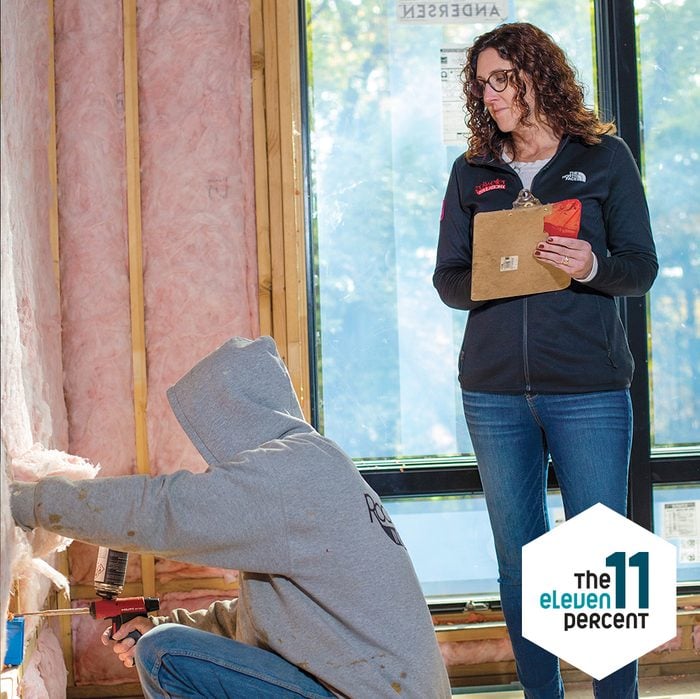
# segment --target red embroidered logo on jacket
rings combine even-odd
[[[497,189],[506,189],[506,183],[504,179],[495,179],[475,186],[475,191],[478,196],[486,192]]]

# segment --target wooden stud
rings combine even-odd
[[[303,409],[308,413],[310,408],[308,390],[309,382],[308,323],[306,281],[306,234],[303,197],[305,186],[303,175],[301,104],[301,81],[298,2],[288,1],[275,3],[278,11],[277,28],[278,62],[280,73],[277,85],[279,90],[280,139],[280,161],[282,173],[284,226],[283,231],[286,288],[285,293],[287,326],[287,362],[296,380],[295,386]]]
[[[301,93],[297,4],[292,0],[251,0],[250,12],[256,183],[256,205],[261,332],[272,334],[288,369],[305,414],[310,414],[308,389],[309,383],[305,242],[303,196],[304,187],[301,160]]]
[[[283,359],[287,361],[287,325],[285,295],[284,225],[282,199],[283,184],[280,157],[280,134],[279,97],[277,91],[277,83],[282,79],[279,72],[278,49],[276,38],[277,8],[267,0],[263,0],[263,18],[265,85],[265,124],[267,171],[268,176],[267,191],[270,233],[270,255],[272,331]]]
[[[137,21],[136,0],[123,0],[124,85],[127,195],[127,210],[129,257],[129,272],[134,403],[136,454],[136,465],[139,473],[147,475],[150,471],[147,426],[147,380],[143,277],[140,179],[139,122],[137,48]],[[155,563],[153,555],[141,555],[141,570],[144,596],[155,596]]]
[[[251,0],[250,5],[251,74],[252,80],[253,124],[257,250],[259,327],[261,335],[273,335],[272,314],[272,283],[268,181],[267,146],[265,116],[266,111],[265,88],[265,50],[263,34],[263,10],[261,0]]]

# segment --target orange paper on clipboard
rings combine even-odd
[[[577,238],[580,226],[581,204],[579,200],[572,199],[545,205],[537,205],[492,212],[479,212],[474,218],[471,297],[473,301],[486,300],[559,290],[571,285],[571,277],[563,271],[545,264],[536,259],[533,254],[537,244],[551,235]]]
[[[576,199],[570,199],[551,204],[551,213],[544,215],[544,232],[549,236],[556,236],[576,238],[580,229],[581,207],[581,202]]]

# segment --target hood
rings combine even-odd
[[[288,373],[272,338],[266,336],[253,340],[237,337],[232,338],[199,362],[173,386],[166,393],[173,411],[183,429],[208,464],[215,465],[229,461],[238,453],[259,447],[269,441],[283,437],[291,432],[310,432],[314,429],[305,421]]]

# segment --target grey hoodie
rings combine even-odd
[[[205,358],[168,391],[169,402],[181,425],[210,467],[205,473],[179,472],[159,477],[133,476],[76,481],[50,477],[35,484],[15,483],[11,485],[11,509],[18,524],[26,529],[40,527],[76,539],[131,552],[151,553],[183,562],[241,570],[239,598],[193,613],[179,609],[155,622],[174,621],[217,633],[275,652],[314,676],[338,696],[358,699],[403,698],[426,699],[452,696],[431,619],[408,553],[375,492],[363,480],[352,461],[333,442],[320,435],[304,419],[287,372],[270,337],[253,340],[233,338]]]

